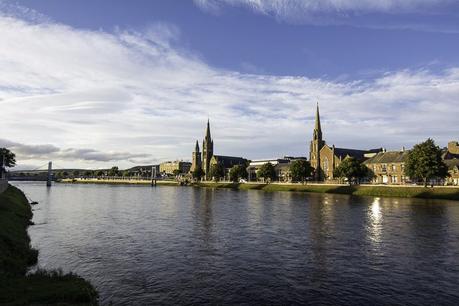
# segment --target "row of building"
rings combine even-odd
[[[412,181],[403,173],[409,150],[390,151],[380,148],[366,150],[342,148],[327,144],[323,138],[318,104],[317,106],[312,140],[310,143],[309,160],[315,171],[311,180],[333,182],[337,180],[334,176],[334,171],[345,158],[353,157],[362,162],[374,173],[374,178],[368,178],[368,182],[379,184],[406,184]],[[236,165],[242,165],[246,167],[249,181],[257,180],[256,173],[262,165],[269,162],[274,165],[278,180],[282,182],[291,181],[290,170],[290,165],[293,160],[306,159],[305,157],[287,157],[265,160],[249,160],[241,157],[218,155],[214,154],[214,142],[211,136],[210,124],[208,120],[204,139],[202,143],[202,153],[197,140],[192,155],[192,161],[189,169],[190,173],[199,167],[204,171],[204,179],[211,180],[210,171],[213,164],[221,164],[225,170],[225,178],[229,180],[229,170]],[[443,151],[443,159],[449,170],[450,177],[440,183],[459,185],[459,143],[451,140]]]

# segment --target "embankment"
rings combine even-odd
[[[81,179],[63,179],[58,182],[62,183],[66,183],[85,184],[104,184],[125,185],[151,185],[151,180],[124,179],[94,179],[90,178],[86,179]],[[180,184],[177,181],[173,180],[157,180],[156,183],[158,185],[163,185],[176,186]]]
[[[36,264],[38,256],[38,251],[31,248],[27,228],[31,223],[32,211],[27,199],[22,191],[13,186],[9,186],[6,191],[0,194],[0,305],[97,305],[97,292],[91,284],[82,278],[74,274],[64,274],[60,271],[48,271],[40,270],[27,275],[27,270],[29,266]]]
[[[306,192],[344,194],[363,196],[388,197],[420,198],[431,199],[442,199],[459,201],[459,188],[439,187],[431,188],[427,188],[416,186],[359,186],[337,185],[322,185],[316,184],[312,185],[292,184],[249,184],[227,183],[214,183],[206,182],[204,183],[195,183],[194,186],[216,188],[227,188],[247,190],[282,191]]]

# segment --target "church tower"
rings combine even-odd
[[[192,165],[190,171],[192,172],[197,169],[200,168],[202,168],[201,155],[198,140],[196,140],[196,143],[194,152],[192,154]]]
[[[210,172],[210,161],[213,155],[213,140],[211,139],[210,126],[209,119],[207,123],[206,133],[205,137],[203,141],[202,161],[202,165],[205,176],[207,180],[210,179],[209,170]]]
[[[321,180],[322,178],[320,167],[320,151],[325,144],[322,138],[322,133],[320,121],[319,108],[318,104],[317,104],[315,121],[315,125],[313,133],[313,138],[310,144],[310,160],[311,166],[315,169],[314,176],[314,180]]]

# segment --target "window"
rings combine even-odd
[[[392,171],[395,172],[396,172],[396,165],[394,164],[392,164]]]
[[[386,164],[382,164],[381,168],[383,172],[386,172],[386,169],[387,165]]]
[[[328,169],[329,171],[328,159],[326,156],[323,163],[323,170],[325,174],[325,176],[329,177],[328,176]]]
[[[391,183],[395,183],[393,184],[397,183],[397,176],[392,176],[391,179]]]

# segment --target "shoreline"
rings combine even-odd
[[[0,194],[0,250],[0,284],[0,304],[5,305],[98,305],[97,292],[90,282],[73,273],[63,273],[60,269],[51,271],[40,269],[28,274],[29,268],[37,264],[39,251],[31,247],[29,235],[27,231],[29,225],[33,225],[32,219],[33,215],[31,206],[23,192],[16,187],[9,185],[6,191]]]
[[[208,188],[227,188],[241,190],[260,190],[269,192],[282,191],[296,192],[317,193],[343,194],[359,196],[386,197],[416,198],[459,201],[459,188],[455,187],[441,187],[427,188],[419,186],[396,186],[364,185],[352,185],[310,184],[278,184],[274,183],[268,184],[251,184],[203,182],[191,184],[192,186]]]
[[[361,196],[384,197],[417,198],[459,201],[459,187],[451,186],[436,186],[433,188],[420,186],[402,185],[352,185],[352,186],[341,184],[307,184],[275,183],[268,184],[260,183],[242,183],[220,182],[197,182],[186,186],[206,188],[226,188],[240,190],[260,190],[270,192],[280,191],[320,193],[343,194]],[[125,185],[151,185],[151,180],[104,180],[88,179],[86,180],[64,180],[58,183],[71,184],[102,184]],[[169,186],[180,186],[180,183],[176,181],[164,181],[158,180],[156,185]]]

